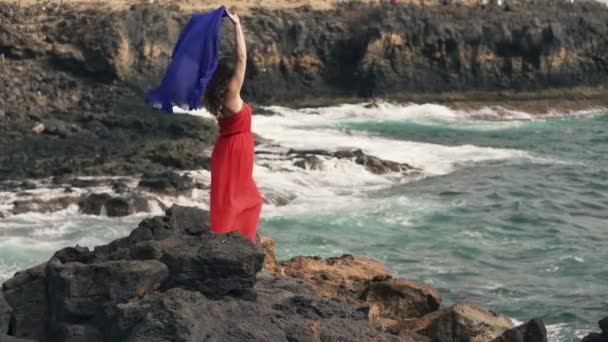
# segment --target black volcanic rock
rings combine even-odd
[[[174,206],[164,216],[144,220],[129,236],[95,248],[94,252],[82,247],[69,247],[56,252],[49,262],[17,274],[3,285],[3,293],[6,300],[14,309],[11,332],[17,336],[44,340],[43,336],[50,336],[51,340],[66,341],[79,336],[93,341],[103,339],[106,320],[112,318],[106,316],[106,309],[135,298],[141,298],[159,289],[181,288],[203,293],[208,298],[219,298],[230,296],[248,299],[255,299],[255,274],[261,270],[264,257],[263,249],[259,245],[255,246],[246,238],[235,233],[223,235],[212,233],[207,226],[208,214],[200,209]]]
[[[361,149],[355,148],[347,148],[335,151],[317,150],[301,150],[291,149],[287,151],[288,158],[294,160],[293,165],[305,169],[317,170],[322,168],[323,161],[323,157],[327,158],[348,159],[358,164],[363,166],[369,171],[375,174],[381,174],[398,172],[402,172],[408,174],[417,174],[420,170],[408,164],[381,159],[377,157],[365,154]]]
[[[83,195],[78,201],[79,208],[82,213],[92,215],[99,215],[103,214],[105,209],[105,214],[110,217],[117,217],[126,216],[140,212],[150,212],[150,207],[149,202],[154,201],[160,206],[164,208],[164,204],[155,198],[135,193],[124,194],[124,196],[114,197],[106,193],[94,194]]]
[[[600,328],[601,332],[602,333],[590,333],[582,339],[582,342],[608,342],[608,316],[599,321],[598,324]]]
[[[9,327],[11,315],[13,311],[12,307],[6,302],[1,292],[0,293],[0,339],[1,339],[3,335],[7,334],[9,331]]]
[[[369,322],[366,314],[344,299],[319,297],[311,285],[299,279],[266,272],[260,273],[265,255],[260,243],[256,245],[236,232],[223,235],[212,233],[207,225],[208,213],[196,208],[172,206],[165,216],[145,219],[129,236],[95,248],[93,252],[83,247],[69,247],[56,252],[49,262],[18,273],[3,284],[2,294],[13,308],[9,330],[11,335],[39,341],[149,341],[153,340],[194,341],[210,340],[217,341],[308,341],[313,340],[344,341],[409,341],[403,338],[381,332]]]
[[[500,336],[491,342],[518,342],[522,341],[529,342],[547,342],[547,331],[545,326],[542,320],[538,318],[535,318],[520,325],[510,329],[506,331]]]
[[[192,178],[187,175],[180,175],[174,172],[165,172],[163,173],[145,173],[138,185],[138,188],[161,194],[172,195],[170,196],[187,195],[195,188],[195,185]]]
[[[208,225],[209,213],[200,209],[174,205],[162,216],[145,219],[128,236],[90,250],[85,247],[68,247],[56,252],[48,262],[17,273],[3,284],[0,295],[0,332],[0,341],[18,341],[22,338],[45,342],[80,341],[228,341],[410,341],[428,342],[433,338],[458,341],[472,337],[489,339],[503,333],[501,341],[542,341],[546,334],[542,321],[534,320],[513,329],[508,318],[475,305],[456,305],[440,311],[441,295],[431,287],[402,279],[393,279],[384,265],[371,259],[347,255],[325,259],[317,257],[298,257],[280,262],[274,258],[274,239],[265,239],[256,244],[237,233],[221,234],[212,233]],[[2,332],[12,335],[4,339]]]
[[[205,340],[216,341],[310,341],[314,340],[341,341],[404,341],[396,336],[381,333],[370,326],[365,317],[343,302],[335,301],[316,300],[303,290],[304,286],[289,280],[275,281],[262,278],[256,287],[259,296],[256,302],[238,300],[230,298],[214,301],[209,300],[199,293],[177,288],[171,289],[163,294],[157,292],[140,300],[133,300],[115,307],[116,320],[111,329],[111,340],[130,340],[134,341],[165,340],[193,341]]]
[[[604,335],[608,335],[608,316],[606,317],[605,317],[598,322],[598,324],[601,330]]]
[[[49,312],[47,294],[46,269],[46,263],[29,269],[16,273],[14,277],[6,281],[2,286],[4,298],[13,308],[10,330],[11,334],[18,337],[23,337],[38,340],[44,340],[47,333],[47,324],[49,317]]]

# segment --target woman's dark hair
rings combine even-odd
[[[229,81],[230,81],[234,73],[234,63],[232,58],[224,57],[219,60],[217,68],[207,86],[206,91],[205,89],[204,104],[205,108],[212,114],[218,118],[221,117],[225,96]]]

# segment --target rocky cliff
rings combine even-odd
[[[237,232],[224,235],[212,233],[207,224],[208,212],[196,208],[173,206],[165,215],[144,220],[129,236],[95,248],[69,247],[56,252],[48,262],[20,272],[3,284],[0,293],[0,341],[201,341],[445,341],[546,342],[546,331],[542,321],[536,319],[515,328],[509,318],[474,304],[461,304],[441,308],[442,298],[438,291],[426,285],[391,276],[390,271],[377,261],[348,255],[334,258],[301,257],[279,262],[274,255],[274,240],[265,238],[255,245]]]
[[[440,100],[444,91],[482,91],[482,99],[489,91],[508,90],[540,91],[552,87],[601,87],[592,94],[601,101],[608,102],[602,87],[608,80],[608,7],[599,3],[582,1],[573,3],[549,0],[510,1],[501,6],[495,4],[467,6],[457,2],[433,6],[383,3],[345,3],[327,11],[307,7],[285,10],[252,8],[243,20],[248,45],[249,63],[243,96],[249,101],[260,104],[283,103],[298,105],[374,96],[414,100],[418,98]],[[110,9],[103,6],[72,6],[68,3],[43,2],[28,6],[0,2],[0,178],[36,177],[61,174],[128,174],[150,169],[176,168],[189,169],[205,167],[208,160],[199,152],[215,138],[215,127],[211,122],[189,117],[166,116],[147,108],[142,100],[145,90],[158,83],[179,33],[189,16],[174,4],[139,3],[127,8]],[[222,50],[225,55],[232,51],[229,33],[223,35]],[[227,23],[223,30],[229,32]]]

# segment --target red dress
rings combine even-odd
[[[252,111],[250,105],[244,102],[241,110],[232,116],[219,120],[219,136],[212,151],[211,166],[210,215],[211,230],[218,233],[225,233],[237,230],[256,243],[256,235],[260,213],[263,201],[252,175],[254,162],[254,138],[251,129]]]

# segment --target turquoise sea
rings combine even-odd
[[[550,113],[540,116],[494,108],[471,111],[455,111],[443,106],[381,103],[378,107],[362,104],[298,110],[281,107],[266,107],[274,116],[254,117],[254,131],[284,147],[297,148],[327,148],[358,147],[372,155],[409,164],[422,170],[419,176],[375,175],[350,161],[326,160],[322,170],[301,170],[285,160],[258,157],[255,174],[262,191],[293,195],[295,199],[284,207],[264,207],[260,233],[276,238],[278,257],[285,258],[300,255],[336,256],[345,253],[376,258],[389,266],[397,276],[430,284],[444,295],[444,305],[460,302],[476,302],[520,321],[540,316],[548,326],[551,341],[576,341],[587,332],[597,330],[596,321],[608,314],[608,175],[608,113],[598,110],[576,113]],[[0,220],[0,278],[6,279],[15,270],[46,260],[57,248],[78,243],[91,246],[125,235],[145,215],[116,219],[80,215],[74,208],[54,214],[23,214]],[[188,200],[205,207],[205,196]],[[278,151],[276,146],[260,146],[260,150]],[[9,201],[11,194],[0,194],[0,201]]]

